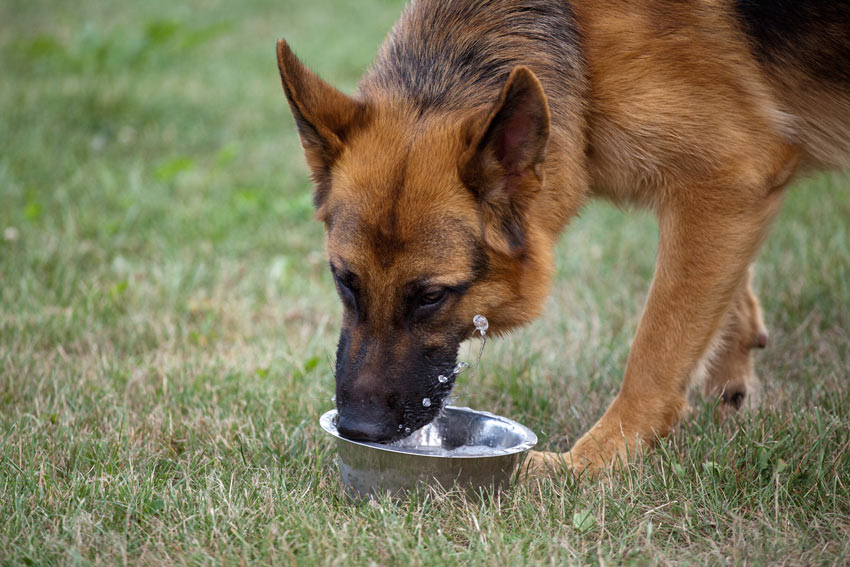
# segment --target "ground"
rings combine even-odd
[[[630,470],[579,483],[567,477],[518,483],[501,494],[477,500],[450,493],[421,493],[406,501],[350,505],[341,492],[332,444],[316,425],[320,414],[332,406],[332,360],[340,311],[323,255],[321,226],[312,219],[307,171],[277,76],[274,48],[277,37],[286,37],[299,55],[331,82],[350,92],[401,8],[401,1],[120,2],[7,0],[0,8],[0,216],[0,564],[231,564],[235,563],[372,565],[543,564],[847,564],[850,552],[850,176],[820,174],[796,184],[762,254],[755,274],[772,338],[757,362],[765,384],[763,407],[726,422],[715,422],[711,402],[697,400],[690,419]],[[542,450],[566,449],[598,417],[616,392],[653,268],[656,227],[650,216],[594,203],[575,221],[558,248],[558,278],[543,319],[487,347],[478,376],[459,380],[457,403],[517,418],[538,433]],[[478,344],[463,347],[463,357],[471,360]]]

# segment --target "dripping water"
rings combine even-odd
[[[489,328],[489,322],[485,316],[480,314],[478,314],[473,317],[473,323],[476,329],[480,333],[481,339],[481,344],[476,362],[471,376],[474,376],[480,363],[480,362],[487,339],[486,333]]]
[[[476,331],[481,335],[481,345],[470,377],[475,376],[482,357],[487,338],[486,332],[489,328],[489,322],[483,314],[478,314],[473,317],[473,324]],[[462,372],[470,368],[470,364],[461,360],[453,369],[450,377],[442,374],[438,376],[438,382],[444,384]],[[455,401],[452,395],[444,401],[444,405],[450,405]],[[423,403],[424,407],[428,407],[432,404],[429,398],[424,398]]]
[[[479,314],[474,316],[473,323],[475,329],[481,336],[481,343],[471,376],[474,376],[480,364],[487,338],[486,333],[489,328],[489,322],[485,316]],[[459,374],[465,371],[471,367],[469,363],[462,361],[457,363],[448,376],[444,374],[440,374],[437,379],[440,384],[445,384]],[[432,422],[418,431],[418,436],[435,434],[436,430]],[[414,442],[410,438],[406,438],[392,443],[393,445],[409,447]],[[449,397],[442,403],[436,419],[443,415],[445,406],[453,403],[453,398]],[[431,407],[433,403],[430,397],[424,397],[421,402],[423,407],[427,408]],[[410,435],[412,430],[401,423],[397,425],[399,431],[404,431],[405,435]]]

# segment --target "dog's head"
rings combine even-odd
[[[345,309],[336,360],[336,396],[340,433],[354,439],[390,442],[436,418],[454,382],[453,370],[460,343],[473,334],[473,315],[484,314],[497,334],[536,316],[549,285],[551,237],[527,221],[542,181],[542,163],[549,133],[549,110],[540,84],[528,68],[515,68],[487,109],[423,116],[392,97],[352,98],[329,86],[299,62],[284,41],[278,43],[278,58],[284,91],[292,110],[314,182],[316,215],[326,226],[327,259]]]

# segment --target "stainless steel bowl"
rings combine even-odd
[[[537,437],[531,430],[515,421],[489,413],[461,407],[446,406],[435,421],[414,432],[408,437],[392,444],[382,444],[352,441],[341,436],[336,429],[337,410],[327,411],[320,419],[320,424],[325,431],[335,437],[342,480],[349,494],[358,497],[387,492],[394,494],[402,493],[421,484],[450,488],[456,485],[475,490],[484,487],[500,489],[508,484],[525,453],[537,444]]]

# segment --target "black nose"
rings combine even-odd
[[[338,432],[344,437],[356,441],[384,442],[393,438],[397,431],[393,429],[392,424],[381,423],[371,420],[366,420],[353,416],[341,413],[338,420],[337,427]]]

